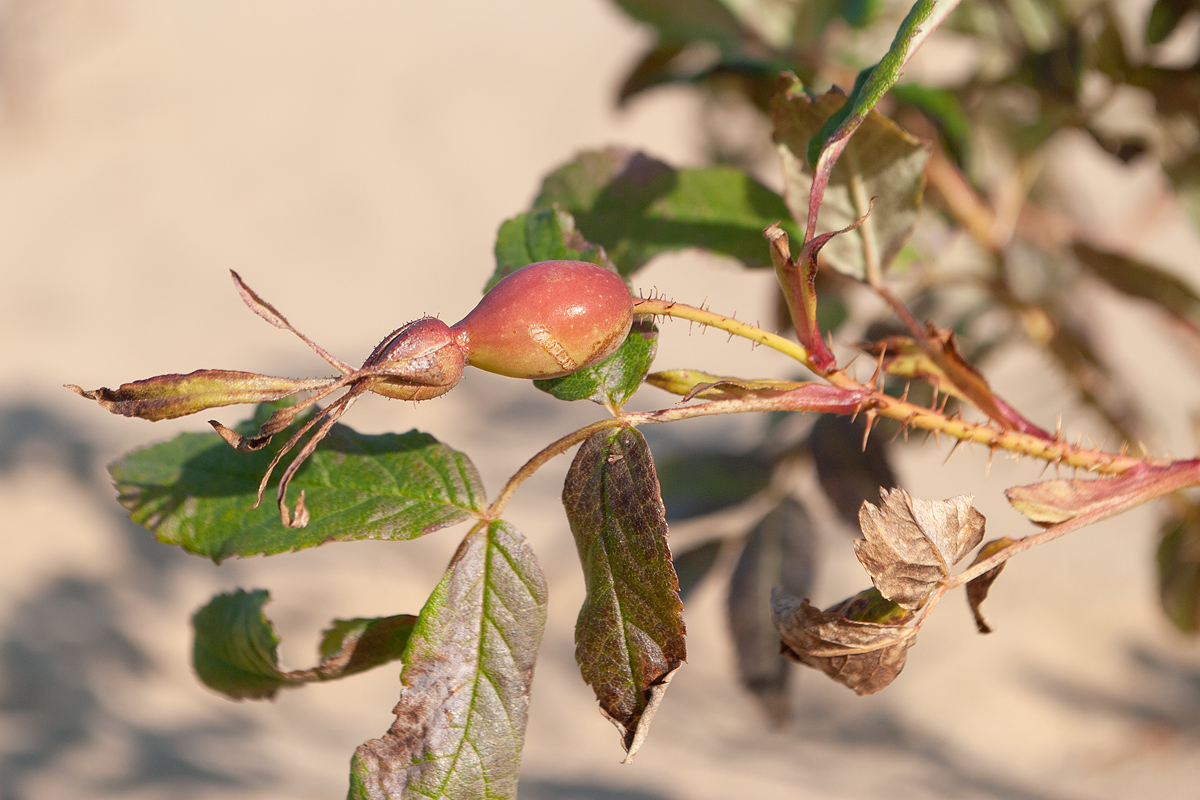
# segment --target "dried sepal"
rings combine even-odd
[[[187,374],[167,374],[123,384],[114,390],[104,387],[90,391],[69,383],[64,386],[85,398],[95,401],[111,413],[154,421],[178,418],[211,408],[237,404],[267,402],[281,399],[300,392],[324,388],[332,383],[332,379],[296,379],[229,370],[198,370]]]
[[[823,611],[812,606],[806,598],[800,599],[777,590],[772,597],[772,614],[781,638],[781,653],[786,657],[819,670],[860,695],[872,694],[888,686],[900,673],[905,665],[907,650],[915,641],[914,613],[885,598],[873,587]]]
[[[919,500],[899,488],[880,490],[881,502],[879,507],[864,502],[858,518],[865,538],[854,542],[856,555],[883,596],[907,608],[919,607],[936,584],[949,576],[951,567],[982,541],[985,523],[983,515],[971,506],[972,496],[961,496],[943,501]]]
[[[991,586],[1003,569],[1007,561],[1002,563],[968,582],[966,589],[966,596],[980,634],[989,634],[993,630],[982,615],[981,604],[987,597]],[[972,562],[971,567],[988,558],[1017,541],[1009,537],[1003,537],[988,542],[981,548]]]

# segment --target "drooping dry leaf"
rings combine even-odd
[[[871,588],[824,611],[815,608],[808,601],[777,591],[772,595],[772,614],[782,639],[782,655],[821,671],[861,695],[874,694],[889,685],[900,673],[905,665],[907,650],[915,641],[915,632],[907,625],[914,613],[881,596],[877,589]]]
[[[1187,461],[1177,461],[1163,466],[1140,464],[1116,477],[1092,479],[1059,479],[1006,489],[1005,495],[1014,508],[1035,523],[1049,525],[1084,516],[1093,521],[1107,517],[1195,483],[1200,466],[1200,458]]]
[[[989,634],[993,630],[984,618],[981,612],[981,604],[987,597],[991,586],[1008,562],[1004,562],[968,582],[966,589],[966,595],[978,629],[981,634]],[[972,566],[986,559],[1012,544],[1015,540],[1010,537],[1003,537],[987,543],[982,547],[972,562]]]
[[[853,413],[862,408],[869,397],[865,392],[845,389],[818,382],[763,379],[745,379],[716,376],[696,370],[679,369],[653,373],[647,376],[646,382],[671,393],[683,395],[685,399],[723,400],[753,398],[769,401],[780,410],[799,411],[810,411],[839,414]]]
[[[907,608],[919,607],[935,584],[949,576],[951,567],[982,541],[985,522],[983,515],[971,506],[972,496],[961,496],[943,501],[917,500],[902,489],[880,489],[881,506],[863,503],[859,518],[865,538],[854,541],[856,555],[883,596]]]

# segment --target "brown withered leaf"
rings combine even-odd
[[[873,694],[888,686],[900,673],[905,665],[907,650],[915,641],[915,632],[908,624],[915,614],[881,596],[877,589],[871,588],[824,611],[815,608],[807,601],[776,590],[772,597],[772,614],[781,638],[781,652],[787,657],[819,670],[860,695]]]
[[[982,541],[985,523],[983,515],[971,506],[972,496],[961,496],[943,501],[919,500],[899,488],[892,490],[880,489],[881,506],[864,503],[859,514],[860,524],[865,538],[854,541],[856,555],[883,596],[907,608],[919,607],[935,584],[949,576],[951,567]]]
[[[1140,464],[1116,477],[1092,479],[1058,479],[1006,489],[1004,494],[1014,508],[1035,523],[1049,525],[1080,517],[1094,521],[1120,513],[1135,506],[1193,484],[1200,460],[1193,459],[1162,465]]]
[[[987,597],[991,586],[1008,562],[1004,562],[967,583],[966,595],[978,629],[981,634],[989,634],[993,630],[984,618],[981,612],[981,604]],[[1015,540],[1009,536],[987,542],[980,550],[972,562],[971,567],[1014,543]]]
[[[695,399],[724,400],[752,398],[775,402],[780,410],[807,411],[840,414],[853,413],[865,406],[869,398],[865,391],[844,389],[827,384],[809,381],[792,381],[768,379],[746,379],[716,376],[696,370],[679,369],[648,374],[645,382],[672,393],[682,395],[684,401]]]

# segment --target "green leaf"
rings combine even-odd
[[[624,428],[617,431],[599,431],[584,442],[569,469],[562,498],[584,572],[587,594],[576,624],[576,655],[584,680],[593,688],[603,714],[617,725],[628,760],[635,755],[648,731],[649,723],[672,676],[686,658],[681,601],[667,541],[668,532],[652,457],[642,435],[636,429]]]
[[[1183,632],[1194,634],[1200,631],[1200,514],[1195,507],[1191,507],[1188,514],[1167,520],[1160,532],[1161,540],[1157,553],[1160,595],[1164,612],[1173,624]]]
[[[587,242],[575,226],[575,221],[570,214],[555,206],[521,214],[504,222],[499,229],[495,246],[496,270],[485,285],[484,292],[489,290],[504,277],[529,264],[541,261],[556,260],[586,261],[605,266],[610,265],[603,249]]]
[[[570,401],[586,399],[618,410],[640,387],[654,359],[657,348],[658,329],[650,318],[636,318],[630,332],[618,350],[599,364],[558,378],[534,380],[534,386],[561,400]]]
[[[753,694],[770,720],[778,726],[786,722],[790,708],[788,688],[789,664],[780,656],[779,635],[772,620],[771,597],[774,586],[795,597],[810,594],[817,572],[817,541],[811,519],[802,505],[788,496],[758,522],[746,537],[745,544],[731,577],[727,597],[727,616],[736,651],[738,675],[743,686]]]
[[[445,575],[424,606],[405,654],[395,721],[383,737],[367,741],[357,749],[351,767],[349,798],[365,800],[412,798],[515,798],[533,670],[546,618],[546,587],[542,572],[523,535],[503,521],[477,524],[463,541]]]
[[[758,455],[730,453],[715,451],[690,451],[663,460],[658,466],[661,496],[665,506],[667,519],[680,520],[715,512],[742,502],[766,488],[769,483],[771,474],[770,462]]]
[[[624,276],[632,273],[658,254],[695,247],[737,259],[751,267],[765,267],[771,264],[761,233],[765,226],[788,217],[788,210],[779,196],[738,169],[726,166],[678,170],[643,153],[617,148],[585,152],[547,176],[533,207],[540,210],[557,206],[570,212],[587,240],[602,245]]]
[[[1157,0],[1149,13],[1144,31],[1144,41],[1149,45],[1156,45],[1161,43],[1169,37],[1187,14],[1200,10],[1200,5],[1194,0]]]
[[[915,83],[905,83],[894,87],[891,91],[894,99],[919,110],[935,123],[941,135],[942,142],[949,154],[961,165],[965,164],[970,151],[971,123],[956,94],[948,90]]]
[[[623,11],[635,20],[653,26],[663,40],[670,42],[706,41],[732,46],[737,44],[744,33],[737,16],[720,0],[613,0]]]
[[[215,434],[184,433],[169,441],[132,452],[108,467],[132,520],[154,531],[160,541],[218,561],[228,557],[278,553],[308,548],[329,542],[365,539],[412,539],[463,520],[486,504],[481,479],[469,458],[423,433],[364,435],[338,424],[293,480],[293,486],[303,489],[313,519],[305,529],[285,529],[273,504],[267,502],[253,509],[259,482],[272,456],[269,449],[244,454],[233,449]],[[253,419],[237,427],[246,435],[255,431],[276,406],[261,405]]]
[[[1166,172],[1173,185],[1182,205],[1193,225],[1196,229],[1200,230],[1200,152],[1193,152],[1184,160],[1166,167]],[[1200,96],[1200,88],[1196,92]]]
[[[336,620],[323,641],[320,652],[322,660],[318,666],[308,670],[286,671],[279,669],[277,647],[280,640],[262,610],[269,598],[267,590],[246,591],[239,589],[232,593],[218,595],[193,616],[194,639],[193,664],[199,678],[210,688],[234,699],[265,699],[273,697],[278,689],[318,681],[332,680],[369,669],[400,658],[417,617],[406,615],[367,619]]]
[[[862,280],[873,271],[883,272],[893,262],[910,235],[923,201],[924,167],[930,154],[929,144],[908,133],[876,111],[868,111],[828,177],[818,220],[824,229],[843,229],[870,213],[857,229],[848,231],[826,243],[821,255],[835,270]],[[821,126],[848,103],[838,91],[811,100],[797,83],[784,78],[773,106],[774,135],[784,167],[785,199],[795,221],[807,219],[815,174],[804,153]]]
[[[1196,331],[1200,331],[1200,295],[1185,281],[1148,264],[1120,254],[1103,251],[1082,243],[1075,243],[1072,248],[1074,255],[1091,273],[1114,289],[1129,296],[1149,301],[1157,305],[1170,315]]]

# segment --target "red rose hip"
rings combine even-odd
[[[494,373],[517,378],[538,379],[562,376],[598,363],[615,351],[625,339],[632,322],[632,298],[623,280],[613,272],[592,263],[575,261],[543,261],[523,267],[498,282],[466,317],[451,328],[470,365]]]

